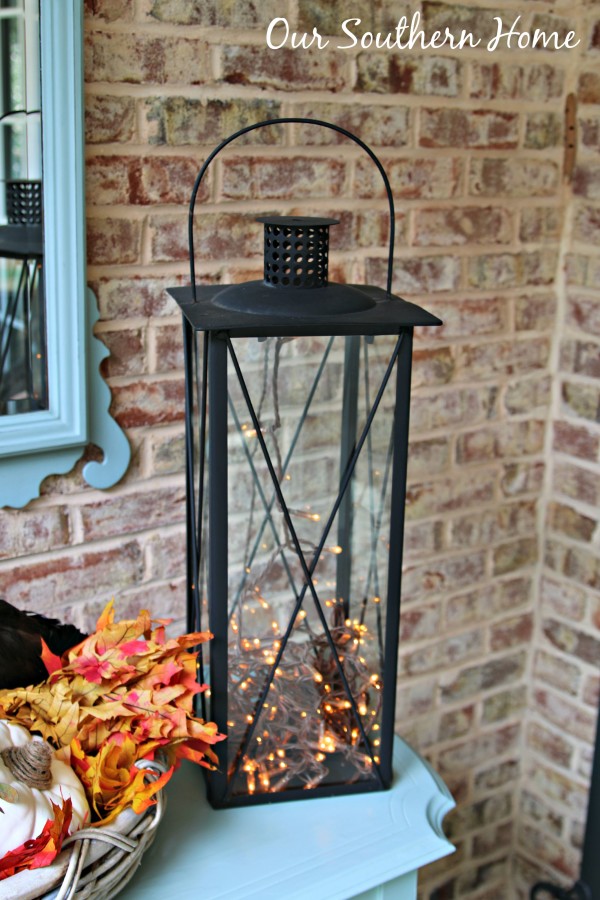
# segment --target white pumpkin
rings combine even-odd
[[[83,786],[70,766],[57,759],[54,753],[50,763],[51,785],[43,790],[31,786],[18,779],[0,755],[0,781],[16,791],[16,802],[0,801],[0,806],[4,812],[0,814],[0,857],[40,834],[47,820],[53,818],[52,802],[60,806],[67,797],[71,797],[73,810],[70,834],[90,820],[89,809]],[[23,726],[0,719],[0,753],[13,747],[17,748],[24,747],[31,742],[43,740],[33,736]]]

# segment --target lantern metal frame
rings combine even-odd
[[[228,512],[226,499],[228,487],[227,433],[232,404],[223,398],[223,387],[227,382],[227,365],[230,358],[272,482],[273,498],[262,497],[266,528],[273,503],[278,503],[304,578],[278,652],[255,709],[254,718],[238,751],[232,775],[227,773],[227,741],[215,746],[220,765],[207,779],[209,801],[216,808],[384,789],[391,787],[404,524],[413,326],[442,324],[439,319],[420,307],[391,295],[394,243],[394,203],[390,184],[381,162],[367,144],[343,127],[316,119],[289,117],[264,121],[242,128],[222,141],[207,158],[197,176],[190,199],[188,227],[190,262],[190,286],[168,289],[182,310],[184,347],[187,505],[187,605],[189,630],[202,630],[199,572],[207,474],[213,499],[208,504],[208,626],[214,636],[210,644],[210,711],[205,692],[199,696],[200,714],[214,720],[222,733],[227,733],[229,596],[228,575]],[[308,317],[302,309],[303,289],[289,290],[299,300],[280,312],[256,313],[252,301],[264,289],[264,283],[251,282],[236,286],[241,301],[234,310],[220,305],[223,285],[197,285],[194,243],[194,212],[200,185],[213,159],[232,142],[255,129],[286,124],[312,125],[327,128],[352,140],[366,152],[382,176],[389,208],[390,222],[386,289],[362,285],[348,286],[366,296],[369,308],[341,315],[324,312]],[[346,336],[343,393],[344,415],[341,438],[341,459],[346,461],[336,498],[310,562],[305,557],[263,435],[232,339],[239,337],[339,336]],[[395,405],[390,444],[390,521],[389,545],[398,549],[388,555],[388,562],[381,717],[381,743],[377,753],[370,746],[312,578],[338,513],[338,529],[350,528],[349,484],[385,390],[395,371]],[[310,790],[301,787],[243,797],[231,792],[298,613],[307,594],[312,600],[361,733],[360,739],[372,762],[372,778],[348,783],[318,785]],[[397,335],[397,340],[360,435],[355,415],[360,335],[367,340],[376,335]],[[308,392],[299,430],[316,389],[327,353]],[[337,578],[345,583],[350,579],[349,562],[338,559]],[[198,475],[196,479],[194,407],[198,413]],[[200,646],[198,680],[205,682],[205,660]],[[203,332],[202,360],[200,364],[195,333]],[[293,453],[298,430],[288,453]],[[266,290],[283,294],[269,285]]]

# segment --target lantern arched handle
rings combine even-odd
[[[351,132],[341,126],[316,119],[300,117],[285,117],[262,121],[246,126],[224,139],[209,155],[203,164],[195,180],[190,200],[188,219],[188,236],[191,284],[194,302],[196,302],[196,289],[193,227],[195,206],[198,192],[203,179],[210,165],[215,158],[225,147],[242,136],[257,129],[269,126],[284,124],[299,124],[314,125],[329,129],[343,135],[353,141],[365,151],[378,170],[383,180],[388,202],[390,219],[387,278],[386,293],[391,294],[395,229],[395,213],[393,197],[389,181],[382,164],[372,149],[363,141]]]

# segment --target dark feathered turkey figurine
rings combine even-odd
[[[53,653],[59,656],[86,638],[75,626],[61,623],[57,620],[48,618],[40,614],[19,610],[0,598],[0,688],[24,687],[41,682],[47,678],[48,673],[41,658],[42,648],[42,638]]]

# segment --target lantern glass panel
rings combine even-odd
[[[397,335],[236,338],[231,341],[244,380],[241,384],[230,353],[227,362],[227,503],[228,624],[227,767],[231,797],[238,797],[374,780],[373,766],[379,762],[389,546],[395,379],[388,380],[373,418],[370,414],[396,347]],[[199,596],[201,609],[206,605],[209,540],[205,503],[200,537]],[[343,494],[341,487],[360,439],[363,444]],[[205,476],[198,475],[195,491],[210,470],[207,439]],[[202,470],[200,446],[196,445],[197,471]],[[274,475],[283,496],[277,496]],[[205,486],[210,504],[210,483]]]

